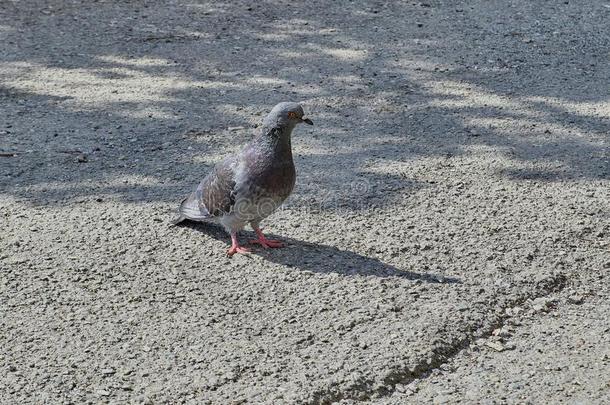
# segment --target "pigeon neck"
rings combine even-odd
[[[270,139],[275,140],[286,140],[290,141],[292,131],[294,126],[290,127],[268,126],[264,126],[262,130],[261,137]]]
[[[273,146],[277,153],[282,151],[286,152],[291,152],[291,134],[294,127],[280,127],[276,126],[270,127],[264,126],[259,137],[260,139]]]

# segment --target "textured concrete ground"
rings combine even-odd
[[[30,1],[0,2],[0,366],[0,403],[319,403],[369,401],[379,403],[427,402],[608,402],[608,273],[610,266],[610,42],[610,6],[603,1],[263,2],[135,1]],[[179,201],[217,161],[248,140],[270,107],[282,100],[301,101],[316,126],[296,129],[293,142],[298,174],[296,191],[284,208],[266,221],[266,230],[290,243],[288,248],[226,259],[227,235],[207,226],[167,227]]]
[[[563,294],[533,301],[524,307],[513,308],[511,318],[488,337],[476,341],[452,360],[433,370],[424,378],[397,387],[392,395],[366,402],[373,404],[436,403],[483,403],[488,404],[521,403],[537,404],[544,403],[606,404],[610,398],[610,321],[608,315],[610,310],[608,288],[602,285],[602,295],[599,290],[587,294]]]

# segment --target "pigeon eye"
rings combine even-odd
[[[296,113],[294,112],[288,112],[288,117],[291,119],[293,119],[297,117]]]

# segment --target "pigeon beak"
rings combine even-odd
[[[311,121],[309,118],[302,118],[302,122],[303,122],[309,125],[313,125],[312,119]]]

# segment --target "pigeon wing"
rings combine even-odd
[[[182,201],[179,210],[179,217],[173,221],[175,224],[187,219],[198,221],[206,220],[221,216],[225,213],[229,212],[235,201],[234,194],[236,157],[230,157],[217,164],[211,172],[204,178],[195,191]]]

